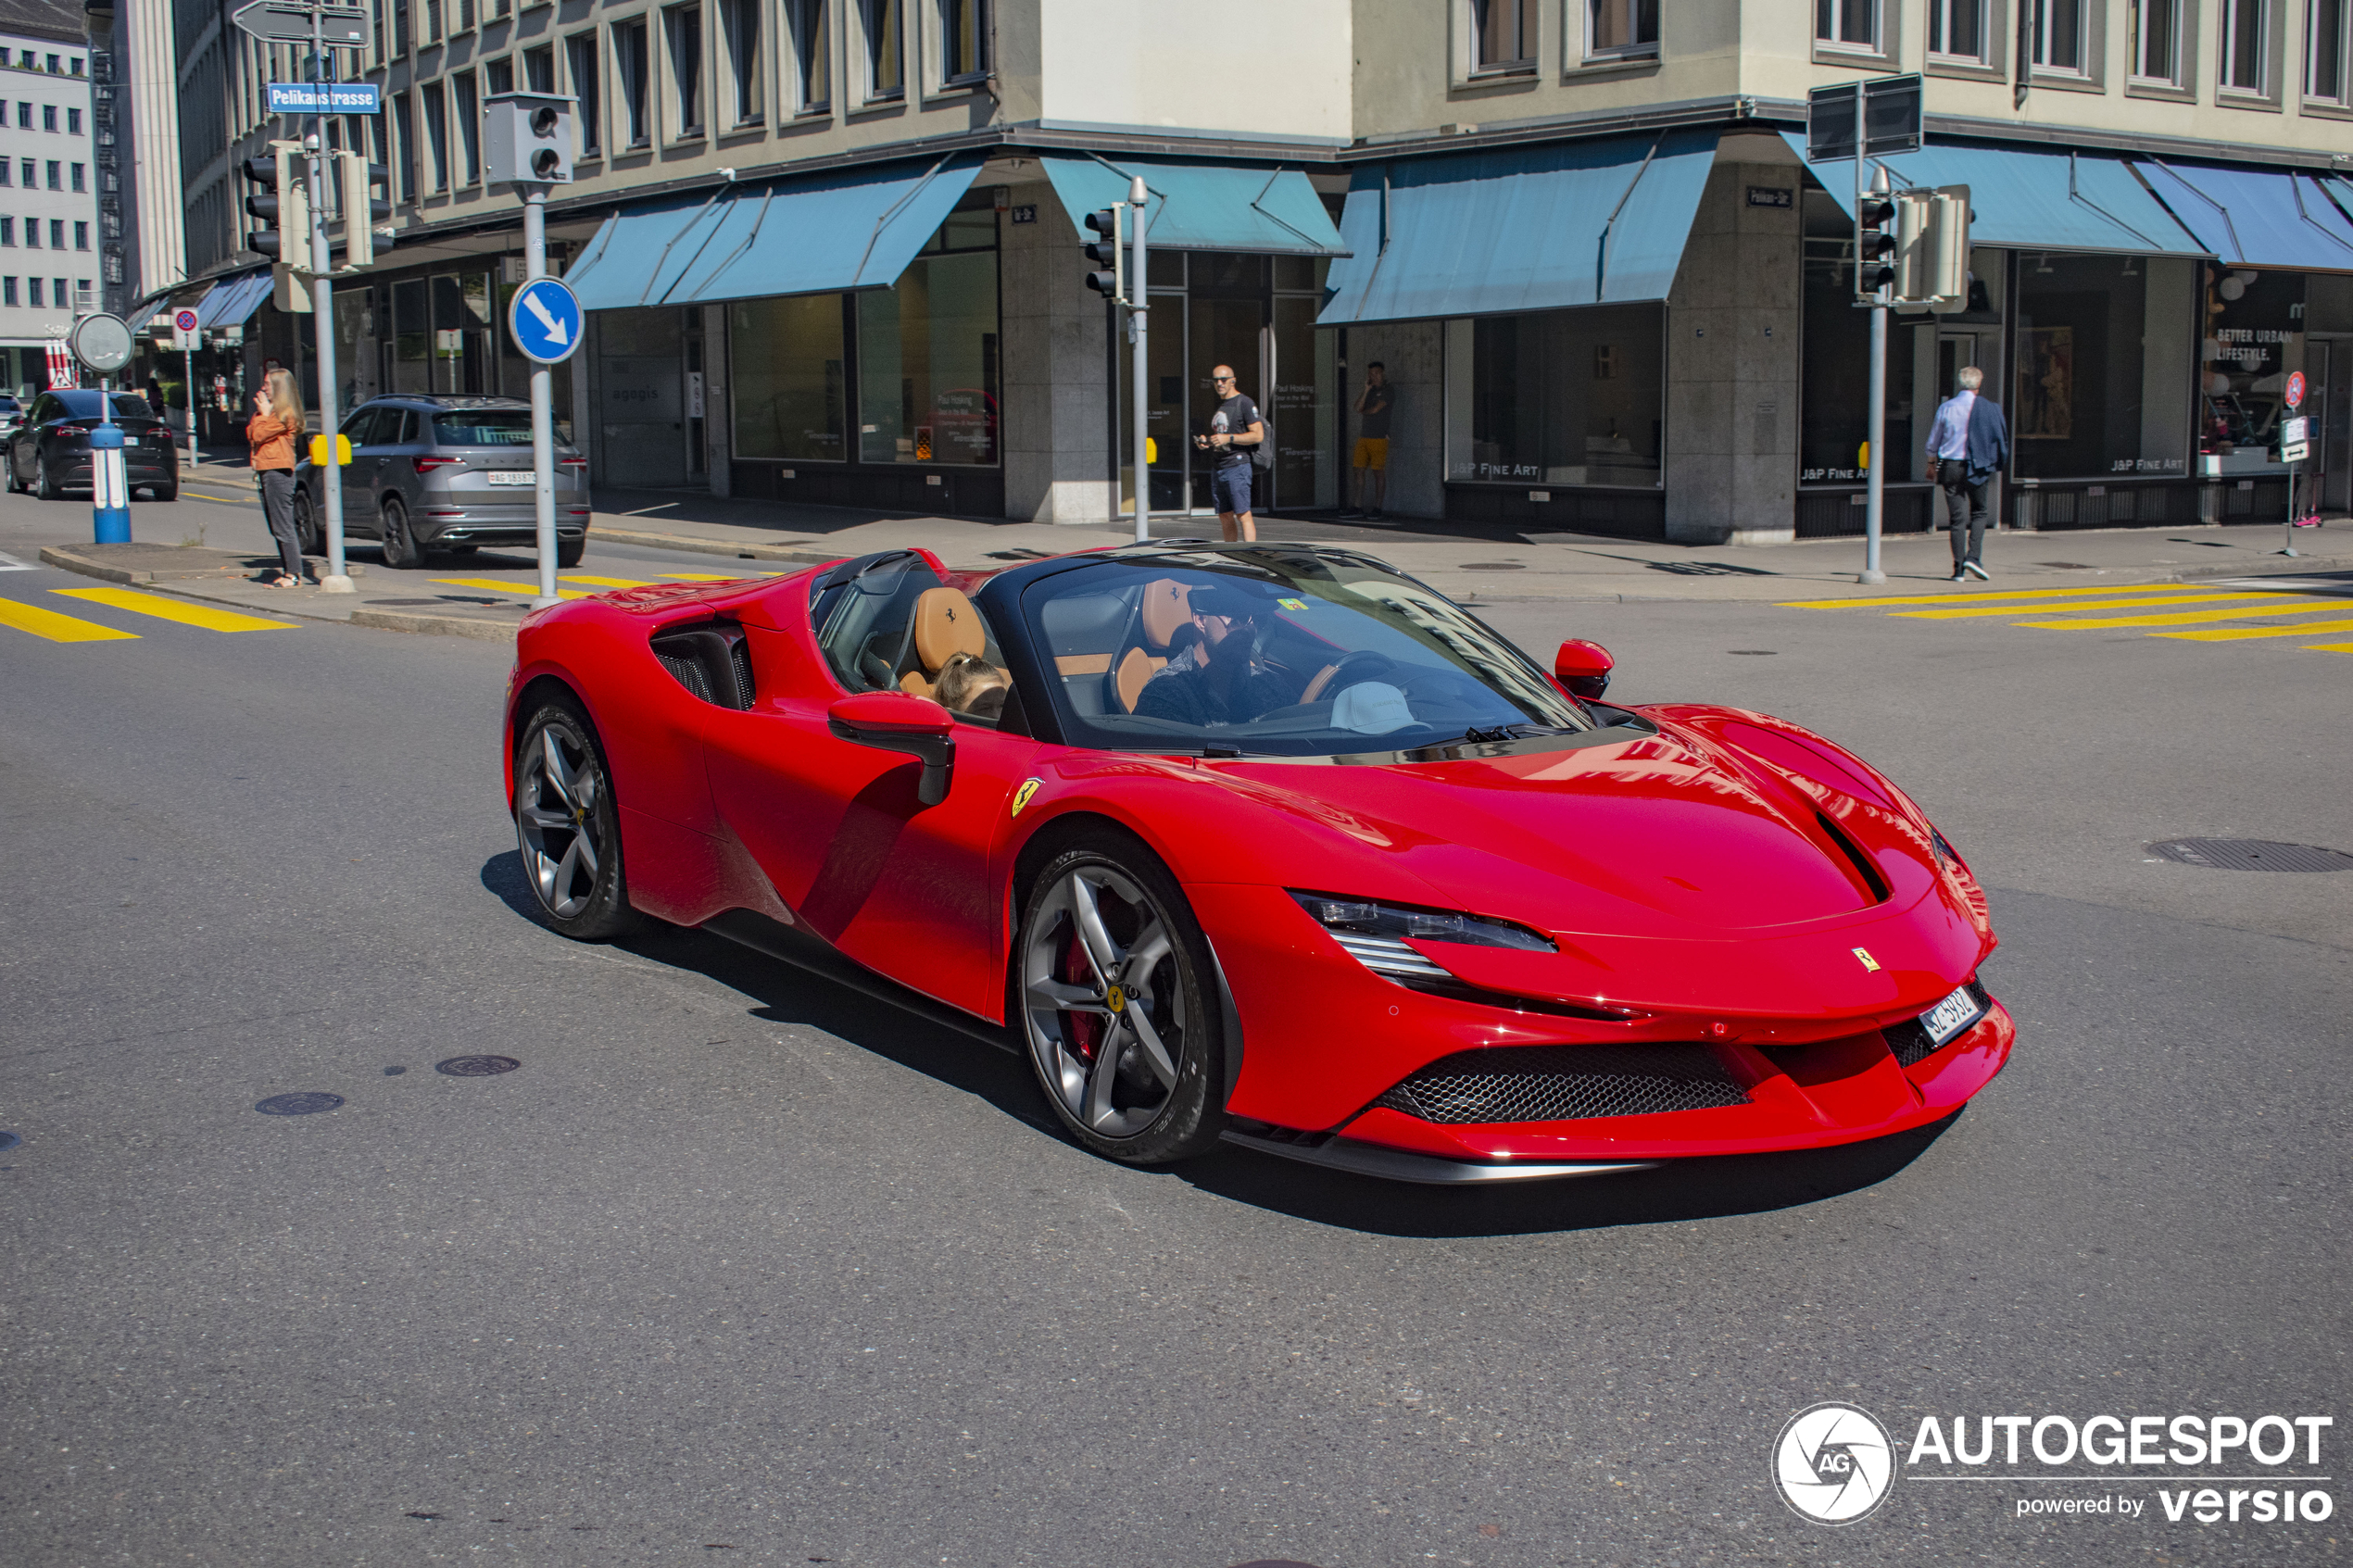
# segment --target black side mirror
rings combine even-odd
[[[955,746],[952,718],[938,703],[906,693],[875,692],[841,698],[828,709],[828,727],[836,737],[854,744],[913,756],[923,764],[916,797],[923,806],[936,805],[944,800],[952,781]]]

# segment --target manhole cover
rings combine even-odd
[[[2279,842],[2224,838],[2194,838],[2153,843],[2146,847],[2152,853],[2173,862],[2210,869],[2289,872],[2322,872],[2353,870],[2353,854],[2322,847]]]
[[[1525,570],[1525,563],[1508,562],[1471,562],[1462,564],[1461,570],[1473,571],[1505,571]]]
[[[497,1055],[470,1055],[447,1059],[435,1064],[435,1071],[445,1075],[463,1077],[498,1075],[519,1069],[521,1062],[515,1059]]]
[[[2050,569],[2069,571],[2085,571],[2097,569],[2088,564],[2062,561],[2045,561],[2032,564]]]
[[[1738,656],[1777,656],[1778,650],[1748,649],[1735,649],[1727,651],[1731,655]]]
[[[295,1116],[331,1111],[346,1103],[342,1096],[323,1092],[295,1092],[271,1097],[256,1104],[254,1109],[260,1113],[276,1116]]]
[[[22,1141],[19,1135],[12,1132],[0,1131],[0,1150],[6,1150],[18,1147]]]

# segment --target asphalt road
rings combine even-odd
[[[1902,1482],[1878,1515],[1842,1532],[1802,1522],[1775,1495],[1768,1456],[1785,1420],[1818,1400],[1856,1402],[1906,1438],[1926,1416],[2330,1415],[2315,1490],[2346,1495],[2348,1050],[2353,1038],[2353,873],[2265,876],[2148,862],[2149,840],[2228,834],[2353,848],[2353,658],[2275,642],[2213,644],[1744,605],[1514,606],[1485,612],[1529,646],[1594,635],[1620,656],[1620,699],[1717,698],[1785,713],[1855,746],[1905,781],[1989,883],[2005,947],[1985,974],[2021,1024],[2013,1064],[1962,1116],[1929,1133],[1831,1153],[1705,1162],[1633,1177],[1469,1193],[1384,1186],[1234,1151],[1157,1174],[1106,1165],[1057,1135],[1018,1060],[693,933],[578,947],[533,921],[497,789],[498,646],[319,625],[225,633],[79,604],[71,612],[138,636],[62,645],[0,629],[0,1129],[6,1361],[0,1369],[0,1561],[23,1565],[800,1562],[1219,1568],[1264,1558],[1322,1565],[2338,1562],[2352,1522],[2171,1524],[2151,1495],[2196,1467],[2071,1484]],[[57,508],[3,497],[0,549],[27,561]],[[2017,1516],[2021,1499],[2120,1494],[2143,1515]],[[31,603],[86,579],[0,571],[0,598]],[[256,1102],[292,1091],[343,1096],[331,1114],[262,1116]],[[458,1078],[434,1063],[495,1052],[518,1071]]]

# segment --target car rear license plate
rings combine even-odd
[[[1934,1047],[1941,1047],[1978,1021],[1985,1011],[1966,984],[1949,995],[1934,1008],[1920,1017],[1919,1022]]]
[[[531,485],[536,476],[530,470],[494,470],[486,474],[487,483],[493,485]]]

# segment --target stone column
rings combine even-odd
[[[1105,302],[1083,284],[1086,263],[1077,232],[1050,183],[1013,184],[1000,235],[1000,439],[1007,517],[1039,522],[1104,524],[1114,517],[1109,446],[1112,392],[1106,378]],[[1026,210],[1030,221],[1013,221]]]

